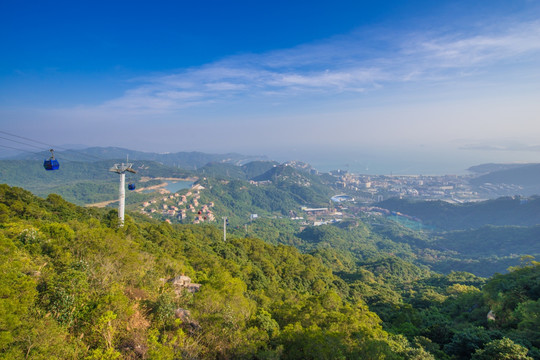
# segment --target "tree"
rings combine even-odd
[[[472,327],[456,333],[453,337],[451,342],[444,346],[444,351],[449,354],[454,356],[458,359],[469,359],[472,353],[490,341],[489,334],[481,327]]]
[[[484,349],[480,349],[475,352],[472,357],[473,360],[533,360],[532,357],[527,356],[528,351],[527,348],[515,343],[511,340],[507,338],[492,341],[487,344]]]
[[[7,349],[22,336],[23,327],[26,316],[30,308],[32,308],[37,293],[35,289],[36,284],[33,278],[25,274],[30,269],[30,265],[27,259],[21,256],[16,249],[11,240],[7,239],[0,235],[0,353]]]

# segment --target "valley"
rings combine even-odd
[[[194,170],[174,168],[150,161],[133,160],[137,172],[125,180],[138,186],[126,196],[127,213],[124,226],[119,228],[116,207],[117,177],[105,171],[115,159],[102,162],[66,164],[57,174],[30,174],[18,181],[16,166],[31,164],[31,160],[1,160],[14,171],[2,179],[20,187],[0,186],[0,235],[5,256],[17,259],[14,265],[1,267],[4,283],[29,296],[18,297],[6,292],[1,300],[19,310],[7,328],[0,350],[15,355],[28,350],[23,339],[40,337],[40,352],[55,346],[63,355],[84,353],[86,358],[99,358],[106,352],[131,359],[159,356],[195,358],[320,358],[308,349],[322,350],[325,358],[333,358],[337,351],[345,358],[434,359],[470,359],[477,349],[488,349],[504,341],[534,359],[540,358],[536,319],[537,285],[540,251],[540,197],[515,196],[469,202],[456,201],[455,189],[464,189],[457,177],[370,177],[370,187],[355,175],[340,172],[320,173],[304,163],[260,161],[242,163],[209,163]],[[197,290],[185,292],[168,284],[186,276]],[[100,339],[103,323],[113,329],[111,347]],[[446,188],[448,193],[411,192],[408,187]],[[29,322],[37,322],[38,327],[54,329],[55,339],[39,329],[29,334]],[[57,191],[75,199],[85,208],[74,205],[53,193]],[[382,197],[400,190],[387,200]],[[172,193],[167,187],[177,185]]]

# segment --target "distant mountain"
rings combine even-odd
[[[518,168],[523,166],[530,165],[528,164],[507,164],[489,163],[485,163],[487,164],[482,164],[470,167],[466,170],[479,174],[484,174],[494,172],[496,171],[507,170]]]
[[[279,163],[274,161],[255,161],[239,166],[230,163],[218,162],[211,162],[202,167],[197,170],[197,174],[202,177],[210,177],[233,180],[250,180],[266,172],[275,166],[279,165]]]
[[[247,179],[252,179],[263,174],[271,169],[275,166],[279,165],[279,163],[274,161],[253,161],[241,166],[245,174]]]
[[[540,164],[527,164],[525,165],[521,165],[490,172],[473,179],[471,182],[476,185],[484,183],[498,183],[515,184],[525,186],[536,186],[540,185]]]
[[[415,201],[403,199],[389,199],[377,204],[377,206],[419,218],[424,224],[432,226],[439,230],[459,230],[480,228],[486,225],[503,226],[532,226],[540,224],[540,197],[534,197],[530,199],[515,197],[505,197],[497,199],[480,202],[458,204],[452,204],[442,201]]]
[[[272,163],[272,167],[267,167],[267,170],[259,175],[252,178],[253,180],[258,181],[272,180],[273,181],[277,180],[282,181],[286,180],[293,181],[306,182],[313,181],[317,183],[321,182],[320,176],[312,175],[312,168],[309,164],[298,162],[289,162],[282,164]]]
[[[56,157],[59,159],[65,159],[73,161],[92,161],[116,159],[126,159],[127,156],[130,160],[148,160],[158,162],[169,166],[191,170],[197,169],[211,162],[228,163],[240,166],[249,162],[257,160],[266,160],[266,156],[252,156],[233,153],[223,154],[211,154],[199,152],[156,153],[152,152],[144,152],[116,147],[92,147],[83,149],[56,150]],[[33,154],[22,154],[13,158],[18,159],[35,160],[47,158],[51,155],[47,152]]]
[[[279,180],[296,179],[294,178],[300,179],[304,177],[299,171],[290,166],[282,164],[271,168],[267,171],[253,178],[253,180],[258,181],[272,181]]]
[[[241,167],[230,163],[210,162],[205,165],[197,170],[197,172],[200,176],[217,178],[224,179],[246,180],[246,175]]]
[[[321,205],[329,202],[330,197],[334,194],[333,186],[333,182],[328,182],[326,178],[319,175],[315,175],[308,171],[309,167],[296,167],[288,163],[274,166],[266,172],[253,178],[254,181],[269,181],[277,188],[285,191],[293,195],[299,203],[304,205],[315,204]]]
[[[479,176],[470,181],[472,185],[479,187],[486,184],[497,185],[512,185],[520,189],[517,191],[511,188],[514,194],[518,193],[522,195],[528,196],[536,194],[540,194],[540,164],[527,164],[525,165],[519,165],[508,167]]]

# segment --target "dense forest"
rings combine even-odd
[[[206,204],[213,203],[214,219],[228,218],[236,235],[256,237],[268,242],[295,246],[305,252],[322,251],[322,247],[331,247],[342,263],[357,266],[356,261],[365,261],[363,251],[391,253],[418,266],[426,266],[435,271],[447,274],[452,271],[464,271],[487,277],[517,265],[522,255],[540,256],[540,244],[537,240],[540,209],[540,198],[507,197],[474,203],[452,204],[441,201],[413,201],[405,199],[390,199],[376,205],[420,219],[421,222],[404,222],[402,217],[368,217],[361,208],[361,203],[347,205],[342,225],[323,227],[325,241],[310,239],[301,230],[302,225],[285,219],[306,217],[301,207],[319,207],[339,211],[342,206],[333,203],[328,199],[344,190],[337,186],[338,177],[328,174],[319,174],[307,164],[292,162],[284,164],[268,161],[254,161],[243,163],[240,155],[216,157],[204,154],[197,158],[198,164],[209,159],[218,160],[192,170],[186,170],[157,163],[151,160],[135,161],[134,166],[138,173],[128,175],[127,182],[137,182],[137,190],[163,183],[159,178],[199,178],[197,183],[206,189],[200,194],[200,202]],[[0,182],[23,187],[42,197],[54,193],[73,203],[84,205],[91,203],[113,201],[118,197],[117,175],[108,171],[113,164],[124,160],[95,160],[99,157],[118,155],[122,149],[109,148],[101,149],[95,148],[95,156],[84,153],[80,158],[93,161],[62,161],[61,172],[44,172],[40,162],[25,160],[3,160]],[[160,196],[157,192],[129,192],[126,200],[128,209],[140,212],[142,203],[151,201]],[[163,216],[163,204],[154,205],[153,218],[193,224],[198,213],[189,211],[184,218]],[[356,223],[362,223],[367,232],[356,231]],[[260,218],[255,224],[250,221],[251,214],[257,214]],[[396,220],[405,226],[417,227],[415,232],[396,224]],[[161,160],[171,159],[157,154],[146,154]],[[68,157],[76,154],[61,154]],[[183,158],[187,154],[176,154]]]
[[[209,225],[174,225],[155,221],[133,214],[119,228],[116,210],[80,208],[53,194],[43,200],[20,188],[0,185],[0,357],[6,359],[193,359],[202,358],[237,359],[540,359],[540,281],[540,264],[531,257],[522,257],[521,264],[510,269],[509,273],[485,279],[464,272],[436,273],[404,256],[379,234],[373,235],[369,226],[360,222],[331,228],[306,228],[289,240],[301,249],[287,245],[276,235],[275,244],[237,234],[224,243],[219,228]],[[358,251],[345,252],[346,246],[322,246],[343,235],[343,231],[355,231]],[[420,240],[403,235],[404,247]]]
[[[393,211],[397,211],[420,218],[424,223],[433,227],[438,230],[453,230],[476,229],[486,225],[501,226],[534,226],[540,223],[540,197],[523,198],[516,196],[514,197],[503,197],[496,199],[479,202],[472,202],[460,204],[453,204],[442,201],[418,201],[393,198],[382,202],[377,205]]]
[[[406,238],[418,238],[426,240],[423,247],[421,241],[415,241],[420,247],[423,259],[435,270],[446,273],[457,269],[471,272],[483,276],[490,276],[497,272],[504,272],[508,267],[517,265],[519,257],[526,255],[540,256],[540,243],[538,239],[540,232],[540,198],[536,196],[531,198],[513,197],[506,197],[474,203],[452,204],[441,201],[415,201],[404,199],[390,199],[377,204],[387,209],[420,218],[423,226],[427,226],[430,230],[421,232],[411,232]],[[392,226],[386,225],[380,229],[387,234],[389,230],[396,231]]]

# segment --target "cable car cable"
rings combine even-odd
[[[0,130],[0,134],[1,133],[11,136],[15,137],[29,141],[41,144],[46,146],[49,148],[54,147],[50,145],[52,144],[47,144],[39,141],[28,138],[13,134],[9,133],[5,131]]]
[[[78,151],[73,149],[68,149],[64,147],[51,145],[37,140],[10,133],[2,130],[0,130],[0,134],[1,133],[18,138],[33,142],[38,144],[45,145],[49,148],[59,149],[65,151],[71,151],[75,152],[76,151],[76,154],[85,157],[89,159],[96,160],[96,159],[104,161],[110,160],[112,159],[105,159],[100,157],[96,155],[92,155],[85,153],[82,151]],[[5,138],[4,139],[11,141],[17,142],[17,141]],[[39,149],[43,149],[42,147],[32,146]],[[27,144],[23,144],[26,145],[31,146],[33,145]],[[59,158],[63,158],[58,156],[57,156]]]
[[[33,151],[25,149],[17,148],[5,145],[0,145],[0,147],[8,148],[14,150],[26,152],[37,156],[42,156],[42,154],[40,155],[40,153]],[[0,137],[2,139],[3,139],[19,143],[25,145],[34,147],[41,150],[43,152],[47,151],[39,147],[32,145],[20,142],[2,137]],[[66,158],[62,155],[61,156],[55,155],[55,157],[69,162],[76,162],[76,160],[70,160]]]
[[[60,155],[56,154],[54,159],[49,158],[48,160],[45,160],[44,164],[54,163],[54,169],[48,169],[46,165],[46,170],[56,170],[57,168],[58,162],[57,158],[63,161],[74,162],[80,162],[80,160],[73,160],[66,157],[66,152],[68,153],[72,152],[75,157],[85,157],[89,160],[96,161],[110,161],[116,159],[109,159],[101,158],[100,156],[88,154],[83,151],[71,149],[67,149],[64,147],[58,146],[54,146],[50,144],[45,143],[41,141],[18,135],[8,132],[1,130],[0,129],[0,133],[17,138],[36,143],[36,144],[45,145],[50,149],[54,148],[64,150],[64,153]],[[26,143],[3,137],[0,138],[10,141],[29,146],[45,151],[42,147],[40,147]],[[38,154],[34,152],[26,150],[16,148],[12,147],[6,147],[11,149],[31,153],[37,156]]]
[[[33,145],[25,143],[15,140],[7,138],[0,136],[0,139],[2,139],[17,143],[32,147],[39,149],[42,149],[42,147],[40,147]]]
[[[32,151],[15,147],[0,144],[0,147],[8,149],[15,150],[28,153],[37,156],[43,156],[43,154],[40,155],[34,151]],[[62,155],[58,156],[59,155],[55,154],[55,158],[67,162],[72,163],[76,163],[81,161],[73,160],[69,159]],[[32,160],[26,160],[29,161],[34,161]],[[21,161],[20,159],[17,161]]]
[[[0,147],[2,147],[15,150],[26,152],[33,154],[37,154],[33,151],[31,151],[23,149],[13,147],[9,146],[3,145],[0,144]]]

